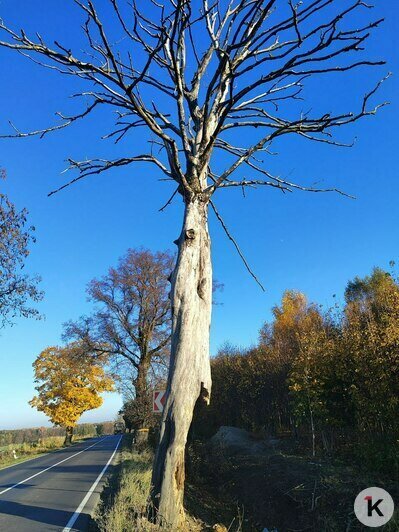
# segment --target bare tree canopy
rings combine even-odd
[[[92,280],[87,287],[88,299],[96,305],[94,314],[66,324],[64,338],[82,341],[88,351],[102,355],[106,354],[114,369],[122,378],[122,383],[127,378],[132,382],[136,400],[147,403],[146,393],[148,382],[160,373],[165,374],[170,352],[170,307],[168,278],[172,270],[174,261],[173,255],[167,252],[153,252],[143,249],[131,249],[120,259],[117,268],[110,268],[107,274],[101,278]]]
[[[12,322],[17,316],[40,318],[38,310],[30,306],[32,302],[39,302],[44,295],[38,288],[39,277],[30,277],[22,272],[26,259],[29,254],[29,244],[35,241],[33,234],[34,228],[27,226],[27,213],[25,209],[19,212],[5,195],[0,194],[0,328]]]
[[[173,183],[174,191],[165,207],[179,194],[183,199],[185,208],[182,231],[176,242],[178,249],[176,266],[171,277],[172,333],[170,370],[159,446],[154,464],[152,498],[158,521],[178,530],[184,517],[183,507],[185,446],[195,404],[199,396],[209,402],[211,390],[209,355],[209,334],[212,304],[211,242],[208,229],[209,204],[242,258],[242,254],[214,202],[214,192],[231,187],[270,187],[284,193],[296,190],[345,193],[333,188],[312,187],[274,175],[269,168],[274,142],[288,136],[339,146],[349,145],[334,137],[335,130],[375,114],[384,103],[376,104],[372,101],[384,78],[368,87],[355,108],[334,110],[323,93],[323,110],[302,101],[311,98],[315,81],[326,75],[337,74],[336,78],[356,69],[384,65],[383,61],[368,58],[363,52],[371,33],[382,21],[363,0],[307,0],[296,3],[291,0],[150,0],[139,10],[138,2],[73,0],[83,17],[83,30],[88,45],[84,53],[66,43],[48,43],[39,35],[32,37],[23,31],[18,32],[0,24],[0,45],[18,52],[54,72],[77,78],[85,88],[74,97],[87,99],[88,105],[74,115],[59,114],[60,122],[45,129],[25,133],[14,127],[13,137],[42,136],[69,126],[105,106],[117,112],[114,128],[102,136],[119,142],[131,133],[145,131],[148,136],[148,151],[130,151],[123,157],[113,159],[69,160],[69,169],[78,171],[74,177],[55,192],[89,176],[138,162],[148,162],[164,179]]]
[[[71,168],[80,172],[69,184],[85,177],[139,161],[151,163],[168,179],[176,181],[180,193],[190,197],[200,192],[209,197],[219,188],[264,185],[287,191],[298,189],[317,191],[322,189],[305,187],[270,174],[267,169],[267,156],[272,142],[283,135],[292,134],[321,142],[341,144],[332,137],[333,129],[375,113],[380,105],[372,106],[370,100],[379,86],[371,86],[355,111],[326,112],[315,114],[303,107],[303,93],[309,78],[331,73],[343,73],[360,67],[383,65],[383,61],[366,59],[362,53],[372,30],[381,23],[382,19],[370,18],[361,25],[351,25],[351,17],[360,11],[371,12],[371,7],[361,0],[351,1],[319,0],[296,3],[276,0],[207,1],[171,0],[160,2],[150,1],[144,13],[137,5],[109,0],[115,20],[109,23],[113,38],[108,37],[107,28],[93,2],[74,0],[86,19],[83,28],[87,38],[88,52],[83,53],[55,41],[50,47],[39,34],[34,40],[23,31],[19,33],[1,23],[0,29],[6,39],[0,45],[14,49],[54,71],[78,77],[88,83],[86,91],[73,95],[90,101],[86,108],[71,117],[59,114],[60,122],[46,129],[24,133],[16,129],[10,136],[22,137],[45,134],[66,127],[90,114],[98,107],[108,105],[115,109],[117,118],[115,129],[103,134],[117,142],[137,128],[145,128],[152,138],[148,153],[127,154],[124,158],[112,160],[97,159],[81,161],[69,160]],[[238,128],[254,128],[258,130],[257,139],[239,134],[239,143],[235,146],[228,133]],[[212,156],[220,150],[228,164],[214,169]],[[234,181],[232,175],[242,166],[246,173]]]

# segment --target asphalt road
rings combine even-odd
[[[115,455],[114,453],[122,437],[117,435],[100,438],[95,438],[59,451],[4,469],[0,471],[0,532],[11,532],[86,531],[90,514],[96,504],[104,480],[111,470]]]

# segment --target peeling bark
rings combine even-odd
[[[160,440],[154,463],[152,483],[153,487],[151,495],[153,505],[156,510],[158,523],[169,525],[173,530],[180,530],[184,519],[183,501],[185,473],[184,469],[186,440],[192,419],[195,403],[201,394],[208,403],[211,390],[211,378],[209,354],[209,335],[212,305],[212,276],[211,255],[207,216],[207,203],[199,195],[186,205],[183,227],[178,243],[178,254],[177,263],[171,279],[172,319],[172,338],[170,368],[167,389],[167,396],[162,421]]]

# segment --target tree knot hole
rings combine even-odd
[[[191,228],[191,229],[186,230],[185,235],[187,240],[194,240],[196,235],[195,230]]]

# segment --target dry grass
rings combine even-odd
[[[151,459],[149,453],[136,454],[125,449],[120,454],[121,466],[116,493],[114,495],[112,505],[99,520],[99,527],[101,531],[108,532],[121,532],[131,530],[151,530],[144,522],[142,527],[140,521],[142,521],[146,511],[146,503],[150,487],[151,477]]]
[[[55,436],[41,439],[40,441],[32,443],[14,444],[10,444],[0,448],[0,469],[15,464],[22,462],[29,459],[34,458],[46,453],[62,448],[64,441],[64,436]],[[80,438],[72,443],[76,443],[87,438]],[[14,457],[14,451],[15,451],[17,458]],[[88,438],[93,436],[87,436]]]
[[[64,441],[64,437],[49,437],[41,440],[41,441],[33,443],[12,444],[2,447],[0,451],[0,469],[12,464],[21,462],[28,459],[62,447]],[[14,457],[14,451],[15,451],[17,458]]]
[[[107,509],[100,508],[96,521],[97,525],[101,532],[146,532],[165,531],[166,529],[149,522],[147,506],[151,483],[151,472],[153,456],[149,450],[141,453],[129,450],[127,445],[120,453],[120,468],[116,482],[116,486],[111,488],[113,494]],[[184,530],[188,532],[199,532],[204,528],[193,518],[187,515],[187,523]]]

